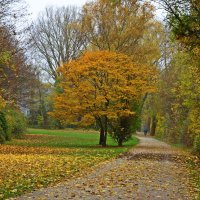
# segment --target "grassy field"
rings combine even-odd
[[[4,145],[0,145],[0,199],[4,199],[18,195],[36,188],[44,187],[55,184],[59,182],[67,180],[75,176],[79,176],[91,170],[91,167],[109,159],[115,157],[124,152],[138,143],[138,140],[134,137],[122,147],[117,147],[117,144],[110,138],[108,138],[108,147],[103,148],[98,145],[99,133],[95,131],[74,130],[70,129],[66,130],[54,130],[32,129],[28,129],[23,139],[10,141]]]
[[[90,130],[75,130],[71,129],[63,130],[55,130],[35,129],[28,129],[24,139],[16,140],[6,143],[8,144],[24,146],[38,146],[55,147],[59,147],[76,148],[81,147],[79,148],[97,147],[99,139],[99,132]],[[108,138],[107,143],[109,147],[116,147],[117,145],[115,141],[108,136]],[[125,148],[134,145],[135,141],[136,140],[131,140],[125,143]],[[119,149],[123,151],[123,148]]]

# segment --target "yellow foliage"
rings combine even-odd
[[[200,76],[199,59],[197,56],[198,52],[198,48],[192,50],[196,51],[196,55],[192,54],[188,52],[180,51],[174,54],[169,67],[165,72],[165,74],[162,78],[160,90],[160,99],[157,107],[158,113],[158,134],[168,139],[173,142],[181,142],[186,145],[191,146],[195,140],[195,139],[200,133],[200,119],[199,115],[200,111]]]
[[[133,114],[131,110],[130,103],[133,100],[139,100],[141,96],[148,92],[155,92],[156,70],[152,67],[137,64],[132,62],[131,58],[123,54],[104,51],[98,51],[94,52],[87,52],[80,58],[62,66],[60,69],[61,76],[60,85],[64,92],[55,97],[54,112],[50,114],[64,123],[73,123],[92,124],[97,117],[107,116],[111,120],[123,115],[125,116]]]
[[[0,96],[0,111],[5,107],[6,103],[4,99],[3,99],[1,95]]]

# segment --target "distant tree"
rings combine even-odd
[[[53,126],[53,119],[51,122],[49,119],[48,112],[52,110],[51,95],[53,91],[53,87],[54,88],[52,84],[42,82],[42,78],[40,76],[40,72],[38,72],[37,77],[37,81],[35,81],[35,86],[36,87],[32,88],[31,96],[31,100],[28,103],[27,108],[28,106],[28,112],[27,116],[29,124],[29,126],[33,127],[44,128],[52,128],[52,125],[55,129],[57,127]]]
[[[55,81],[58,77],[58,73],[57,68],[64,63],[68,62],[73,59],[78,57],[85,48],[86,44],[86,40],[81,30],[80,16],[78,8],[74,7],[65,7],[57,8],[49,7],[45,9],[45,10],[32,25],[30,39],[32,49],[34,57],[37,61],[37,65],[40,65],[41,69],[46,71],[49,76]]]
[[[85,4],[82,9],[83,27],[84,32],[90,43],[89,49],[96,50],[94,49],[101,50],[114,51],[128,55],[135,61],[142,63],[154,63],[158,59],[160,55],[159,46],[159,36],[161,32],[162,27],[160,23],[154,19],[154,8],[151,4],[147,3],[143,3],[137,0],[122,0],[118,1],[104,0],[99,0],[91,2]]]

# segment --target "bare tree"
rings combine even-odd
[[[86,41],[84,37],[83,37],[80,17],[79,10],[75,7],[64,7],[58,8],[48,7],[38,18],[36,22],[33,25],[31,31],[31,46],[34,51],[34,54],[43,70],[47,72],[53,80],[56,80],[58,76],[57,68],[64,63],[69,61],[79,56],[79,55],[85,48]]]
[[[22,33],[26,33],[24,32],[27,31],[28,27],[27,19],[26,17],[28,16],[27,7],[27,3],[23,0],[0,0],[0,27],[7,27],[5,28],[9,29],[9,35],[17,35],[19,41],[20,39],[21,41],[21,37],[24,37]],[[2,34],[1,31],[0,34]]]

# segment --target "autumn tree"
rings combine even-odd
[[[137,112],[131,108],[133,108],[132,103],[135,101],[140,101],[142,95],[143,95],[147,92],[152,92],[155,90],[154,86],[156,70],[148,66],[135,63],[126,55],[118,53],[105,51],[99,51],[95,52],[88,52],[78,59],[63,65],[60,69],[61,76],[60,81],[60,86],[63,90],[62,93],[55,96],[54,111],[50,114],[64,123],[73,123],[87,126],[96,122],[100,128],[100,132],[103,133],[103,140],[101,144],[105,146],[108,132],[119,131],[123,128],[118,122],[129,116],[134,116]],[[127,139],[123,137],[123,141],[119,140],[119,146]],[[117,123],[117,129],[112,129],[116,127]]]
[[[160,34],[161,26],[159,22],[154,19],[154,7],[150,4],[146,2],[142,3],[141,1],[135,0],[109,1],[111,0],[99,0],[91,2],[85,4],[82,10],[83,20],[83,31],[91,45],[87,48],[93,49],[113,51],[119,52],[131,56],[133,60],[142,63],[154,63],[159,57],[159,42],[158,38]]]
[[[8,104],[12,104],[19,105],[23,107],[24,107],[29,97],[30,88],[33,86],[35,77],[34,69],[29,65],[26,62],[26,58],[23,51],[20,49],[20,45],[18,40],[13,35],[9,35],[8,31],[9,31],[6,27],[2,27],[1,29],[2,35],[1,35],[0,64],[0,81],[1,93],[2,97],[6,100]]]
[[[95,49],[102,50],[114,51],[128,55],[135,62],[142,65],[150,65],[154,68],[155,65],[160,57],[160,40],[162,32],[162,26],[159,22],[154,19],[154,7],[150,3],[133,0],[135,1],[129,0],[116,1],[104,0],[97,0],[99,1],[90,2],[85,4],[82,11],[83,19],[83,29],[84,33],[88,39],[89,43],[88,49],[95,50]],[[137,111],[142,110],[143,103],[148,95],[149,94],[144,94],[143,99],[140,103],[136,102],[138,106]],[[127,119],[127,123],[123,118],[123,124],[129,124],[131,120]]]
[[[27,62],[22,43],[22,37],[28,32],[24,32],[26,29],[25,23],[22,25],[24,21],[27,14],[26,9],[26,4],[21,0],[1,0],[0,3],[0,85],[1,95],[7,103],[11,104],[12,103],[22,106],[24,106],[26,101],[28,97],[28,92],[32,84],[34,77],[34,71],[32,67],[26,63]],[[21,31],[23,31],[23,36],[22,35]]]

